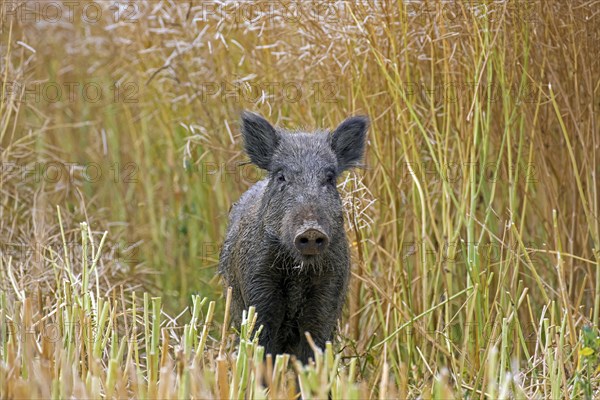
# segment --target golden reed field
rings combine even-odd
[[[382,399],[599,399],[600,337],[600,2],[595,0],[347,1],[55,0],[3,0],[0,7],[0,393],[2,399],[65,398],[178,398],[285,398]],[[276,125],[287,128],[332,129],[350,114],[370,116],[365,168],[351,170],[339,180],[352,256],[350,289],[334,342],[316,351],[312,363],[304,365],[289,355],[266,356],[258,341],[255,309],[251,309],[239,327],[229,325],[228,303],[216,271],[230,207],[262,174],[243,153],[239,122],[242,109],[260,113]]]

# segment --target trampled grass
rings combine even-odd
[[[162,1],[138,2],[82,2],[8,1],[0,6],[0,204],[0,398],[293,398],[298,383],[304,398],[331,398],[518,399],[598,398],[600,291],[600,125],[600,3],[591,1],[313,1],[204,2]],[[366,167],[340,179],[353,255],[351,288],[336,343],[316,351],[314,364],[304,367],[288,356],[263,359],[252,309],[241,327],[228,328],[227,302],[215,273],[229,207],[261,174],[245,163],[237,126],[241,109],[256,110],[283,127],[332,128],[350,114],[367,114],[371,119]]]

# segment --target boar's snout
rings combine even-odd
[[[317,255],[323,253],[327,248],[329,244],[329,236],[319,227],[309,227],[311,228],[301,230],[296,236],[294,240],[295,248],[303,255]]]

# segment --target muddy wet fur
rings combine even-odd
[[[241,130],[246,152],[254,164],[267,171],[267,178],[254,184],[232,207],[225,240],[220,254],[219,271],[226,287],[232,287],[231,317],[233,325],[239,327],[243,310],[255,305],[258,316],[258,326],[264,325],[259,340],[269,354],[290,353],[306,364],[313,351],[304,336],[309,331],[317,347],[324,348],[326,342],[332,339],[345,300],[350,272],[350,256],[344,225],[342,202],[336,186],[337,178],[346,170],[359,165],[364,153],[368,120],[365,116],[349,117],[333,131],[291,132],[274,127],[262,117],[254,113],[244,112],[241,119]]]

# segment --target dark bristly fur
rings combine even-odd
[[[259,115],[244,111],[242,115],[241,128],[246,152],[254,164],[268,171],[268,177],[252,186],[232,208],[225,241],[221,251],[219,269],[225,284],[233,288],[232,309],[232,322],[238,326],[244,309],[255,305],[258,315],[258,324],[264,326],[260,339],[268,354],[291,353],[306,363],[312,352],[303,333],[309,331],[316,344],[323,349],[326,341],[331,340],[345,299],[350,271],[349,249],[343,223],[342,201],[336,187],[336,180],[342,172],[359,164],[364,152],[368,119],[360,116],[348,118],[332,133],[320,131],[311,134],[302,132],[292,133],[275,128]],[[302,255],[293,244],[296,234],[310,224],[317,226],[329,237],[329,246],[318,255]]]

